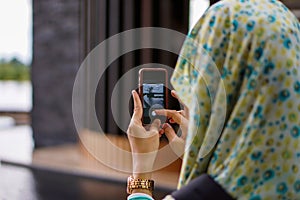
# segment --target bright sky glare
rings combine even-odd
[[[11,59],[12,57],[16,57],[26,64],[30,64],[32,57],[32,0],[0,0],[0,59]]]
[[[208,7],[209,5],[209,0],[190,0],[190,12],[189,25],[189,29],[192,29],[193,27],[197,22],[203,14]]]

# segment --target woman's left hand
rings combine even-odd
[[[154,120],[148,131],[143,127],[141,119],[143,114],[143,108],[139,96],[136,91],[132,92],[134,103],[134,112],[130,123],[128,128],[127,133],[131,148],[133,161],[133,176],[136,178],[140,178],[147,179],[151,178],[151,173],[156,156],[159,146],[159,134],[160,120]]]

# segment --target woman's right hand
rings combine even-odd
[[[167,117],[168,119],[168,123],[164,123],[161,130],[159,131],[160,135],[165,134],[169,142],[172,149],[178,156],[182,156],[184,152],[185,143],[185,139],[188,131],[188,125],[189,119],[188,121],[189,112],[187,107],[181,102],[176,93],[173,89],[171,92],[172,96],[178,99],[180,103],[184,106],[184,110],[180,110],[180,111],[164,109],[157,110],[155,111],[157,115],[163,115]],[[172,127],[169,123],[174,124],[175,123],[179,125],[182,132],[180,136],[177,136],[177,135]]]

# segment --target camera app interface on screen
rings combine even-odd
[[[164,107],[165,102],[164,101],[164,84],[160,83],[155,84],[151,83],[144,83],[143,86],[143,95],[144,121],[146,123],[150,123],[154,118],[158,118],[157,117],[154,111],[154,110],[159,109],[163,109]]]

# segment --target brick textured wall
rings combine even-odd
[[[72,92],[73,84],[76,72],[80,65],[79,58],[79,6],[80,0],[33,0],[33,55],[32,72],[33,90],[34,94],[33,99],[32,124],[33,130],[33,135],[36,147],[54,145],[71,142],[75,142],[77,138],[74,126],[72,114]]]

